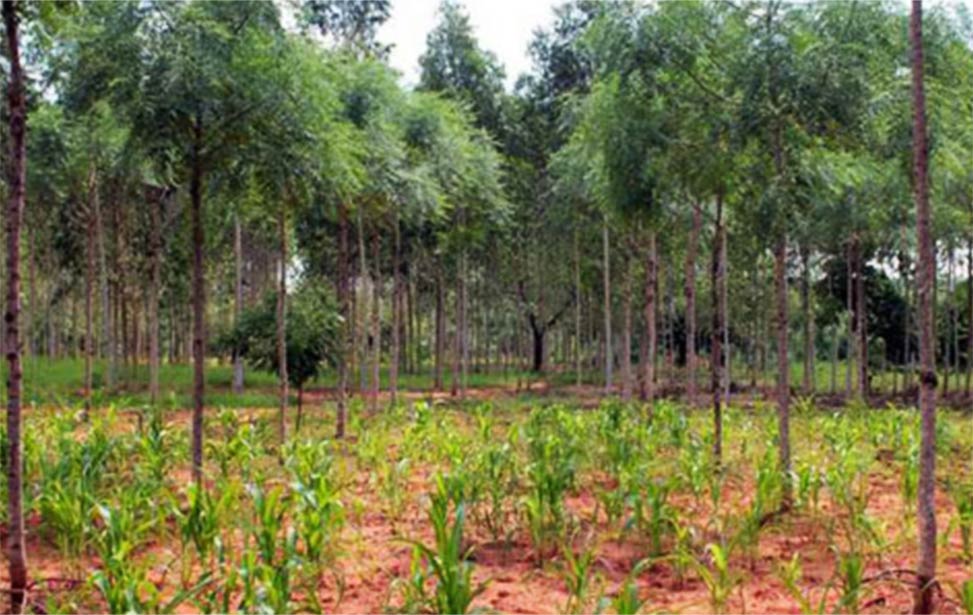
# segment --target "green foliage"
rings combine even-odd
[[[340,317],[329,295],[321,286],[305,283],[288,301],[288,311],[286,317],[286,346],[288,379],[293,386],[300,388],[318,375],[324,362],[333,363],[337,360],[337,334]],[[236,325],[220,339],[218,345],[227,351],[235,350],[256,368],[276,372],[278,368],[278,356],[276,342],[276,295],[270,292],[259,306],[247,311]]]

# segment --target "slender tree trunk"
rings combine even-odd
[[[632,378],[633,374],[631,357],[632,349],[632,314],[633,276],[631,263],[628,263],[628,269],[625,273],[623,308],[623,340],[621,368],[622,372],[622,399],[629,402],[632,397]]]
[[[357,213],[357,235],[360,276],[363,281],[361,329],[358,337],[361,341],[361,348],[353,347],[353,351],[359,355],[360,371],[360,390],[363,396],[369,390],[368,369],[368,301],[369,293],[374,292],[373,285],[367,263],[367,254],[364,235],[364,225],[362,209],[360,206]],[[356,329],[360,326],[357,317],[353,324]]]
[[[575,331],[574,348],[575,378],[576,386],[580,387],[582,383],[582,364],[581,345],[582,341],[581,320],[581,294],[580,271],[580,257],[579,232],[577,227],[574,232],[574,301]],[[973,334],[970,339],[973,340]]]
[[[457,278],[456,302],[454,310],[454,327],[452,339],[451,374],[451,389],[450,393],[452,397],[457,397],[459,392],[461,345],[460,337],[461,317],[461,305],[462,303],[459,290],[459,286],[462,282],[457,274]],[[457,271],[459,268],[457,263]]]
[[[338,277],[337,286],[339,305],[343,321],[339,329],[339,341],[340,355],[338,363],[338,377],[335,438],[340,439],[344,438],[346,430],[350,356],[356,351],[349,344],[351,328],[358,325],[348,320],[350,310],[349,273],[348,216],[347,205],[343,202],[338,203],[339,231]]]
[[[154,404],[158,403],[159,397],[160,343],[159,305],[161,288],[161,268],[162,248],[161,207],[166,197],[163,193],[156,202],[150,195],[148,203],[150,212],[151,224],[150,283],[148,304],[149,320],[149,377],[150,401]]]
[[[656,233],[654,229],[650,229],[648,233],[648,242],[645,266],[645,298],[644,315],[646,330],[646,354],[643,367],[644,390],[644,400],[651,405],[654,401],[655,389],[655,366],[657,351],[656,302],[656,292],[658,280],[658,265],[656,239]]]
[[[393,233],[394,232],[392,286],[392,319],[391,342],[389,366],[389,382],[390,404],[394,406],[397,400],[398,377],[400,353],[401,315],[401,301],[400,250],[400,221],[396,212]]]
[[[87,421],[91,410],[92,386],[92,371],[95,352],[93,318],[93,299],[95,279],[95,235],[94,202],[97,190],[96,175],[95,169],[92,165],[89,169],[88,182],[88,216],[86,227],[86,240],[85,295],[84,299],[85,321],[84,348],[84,406],[82,415],[83,420]]]
[[[791,459],[789,431],[789,403],[790,399],[788,341],[788,293],[786,272],[787,262],[787,236],[782,232],[775,244],[775,275],[777,330],[777,362],[778,372],[777,395],[780,459],[779,463],[784,483],[782,499],[782,508],[786,510],[791,507]]]
[[[812,308],[810,298],[810,252],[806,242],[801,242],[800,253],[802,268],[801,287],[800,291],[803,316],[803,336],[804,340],[803,367],[803,377],[802,388],[805,395],[813,393],[814,386],[813,381],[814,364],[813,349],[814,344],[813,335],[813,329]]]
[[[722,465],[722,376],[723,352],[722,348],[724,307],[720,290],[725,273],[723,259],[722,242],[726,239],[723,224],[723,208],[722,191],[718,191],[716,199],[716,215],[712,253],[711,282],[712,317],[713,318],[711,340],[711,382],[714,426],[713,458],[717,469]]]
[[[99,284],[101,297],[102,323],[102,345],[103,349],[102,356],[108,359],[105,377],[105,386],[110,390],[115,386],[115,368],[112,348],[114,344],[112,337],[112,328],[110,304],[108,270],[104,222],[97,186],[92,199],[96,238]]]
[[[910,22],[914,122],[913,129],[913,160],[919,258],[918,276],[921,368],[919,401],[921,416],[921,433],[917,514],[919,545],[916,588],[913,609],[916,614],[932,613],[934,609],[936,562],[935,473],[936,385],[932,288],[935,276],[935,255],[931,236],[932,216],[928,200],[926,131],[922,35],[922,0],[913,0]]]
[[[838,347],[839,347],[839,336],[837,327],[835,327],[832,337],[831,360],[831,368],[830,391],[833,396],[836,392],[837,380]]]
[[[243,260],[242,227],[239,214],[234,214],[234,252],[235,274],[234,301],[234,324],[239,325],[242,318],[244,305],[243,286]],[[236,394],[242,394],[244,387],[244,366],[243,357],[234,349],[233,358],[233,370],[232,391]]]
[[[853,374],[855,362],[854,356],[857,352],[856,336],[855,335],[856,321],[854,309],[854,293],[853,242],[849,242],[846,251],[846,298],[848,319],[847,330],[846,366],[845,379],[846,397],[850,399],[853,389]]]
[[[460,259],[460,278],[458,288],[458,301],[460,310],[459,319],[459,329],[458,333],[460,354],[460,399],[465,401],[467,390],[469,357],[468,328],[467,273],[467,265],[465,247],[461,250]]]
[[[203,252],[205,239],[202,208],[203,170],[200,150],[203,137],[203,129],[200,118],[197,116],[193,129],[193,141],[190,188],[193,262],[192,279],[193,325],[193,354],[194,368],[192,434],[192,471],[193,479],[198,485],[202,485],[203,458],[203,421],[205,385],[205,285]]]
[[[966,380],[965,383],[965,393],[968,399],[973,395],[973,232],[971,232],[967,246],[967,324]],[[973,229],[973,220],[971,220],[971,229]]]
[[[694,202],[692,224],[687,247],[685,271],[686,330],[685,344],[686,342],[687,403],[691,406],[695,406],[697,393],[696,370],[697,357],[696,352],[696,264],[698,249],[698,240],[702,224],[701,208],[698,203]]]
[[[375,271],[372,300],[372,366],[371,399],[371,406],[374,411],[377,406],[380,389],[381,332],[381,319],[380,315],[381,305],[381,292],[382,282],[381,277],[380,242],[377,228],[373,228],[371,237],[373,257]]]
[[[611,327],[611,287],[610,276],[609,231],[606,217],[603,224],[603,280],[604,302],[604,343],[605,351],[604,355],[605,383],[605,394],[610,395],[613,390],[613,356],[611,340],[612,336]]]
[[[730,343],[730,327],[728,305],[728,285],[727,281],[729,276],[728,241],[726,226],[724,223],[723,232],[723,239],[721,243],[721,258],[723,273],[720,289],[720,298],[723,314],[722,318],[723,326],[723,366],[721,383],[723,388],[723,400],[725,405],[729,405],[731,401],[731,387],[733,359],[733,348]]]
[[[25,201],[25,176],[26,154],[25,142],[26,106],[24,77],[20,61],[18,1],[5,0],[2,7],[6,36],[8,63],[7,94],[9,130],[8,206],[5,222],[7,238],[7,301],[4,322],[5,354],[8,362],[7,381],[7,475],[8,523],[5,549],[9,565],[10,587],[10,612],[15,615],[22,612],[25,602],[28,581],[23,508],[23,471],[21,429],[22,425],[21,406],[22,371],[19,323],[20,313],[20,239]]]
[[[853,249],[855,274],[854,278],[855,306],[855,313],[857,337],[858,378],[859,382],[858,386],[862,400],[867,402],[869,391],[867,328],[866,314],[867,306],[865,292],[863,254],[861,238],[856,234],[853,239],[854,251]]]
[[[281,447],[287,442],[287,412],[289,389],[286,338],[286,315],[287,283],[286,279],[288,256],[286,220],[286,207],[281,202],[278,206],[278,232],[280,256],[279,263],[277,304],[276,333],[279,385],[279,407],[278,428]]]
[[[436,293],[435,316],[435,346],[434,369],[434,389],[441,392],[444,388],[444,358],[446,341],[445,312],[445,287],[441,265],[437,265],[436,270]]]

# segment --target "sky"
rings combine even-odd
[[[530,70],[530,63],[527,48],[535,29],[548,27],[553,19],[553,7],[560,4],[560,0],[465,0],[464,4],[481,47],[494,53],[506,71],[506,88],[511,89],[518,76]],[[379,29],[379,37],[382,42],[393,45],[390,58],[391,65],[403,75],[403,83],[409,87],[417,84],[419,77],[418,58],[425,51],[427,33],[438,23],[438,10],[441,0],[393,0],[391,18]]]

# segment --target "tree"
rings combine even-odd
[[[913,186],[915,198],[919,257],[918,282],[920,334],[920,361],[921,365],[919,399],[921,420],[920,437],[918,502],[917,516],[919,544],[919,556],[913,612],[919,614],[933,613],[934,607],[937,537],[934,498],[935,490],[936,386],[933,304],[933,286],[935,278],[935,257],[931,233],[932,224],[928,192],[925,94],[923,69],[922,0],[913,0],[910,21],[913,109]]]
[[[277,341],[277,332],[281,325],[279,308],[280,302],[276,292],[269,293],[260,304],[245,311],[238,323],[218,340],[217,346],[225,352],[233,352],[245,358],[253,368],[282,374],[282,367],[286,365],[286,378],[297,390],[297,404],[298,412],[295,431],[299,431],[302,422],[304,389],[306,384],[318,376],[325,365],[335,366],[339,359],[339,336],[341,317],[333,298],[317,280],[305,280],[286,301],[285,363],[282,363]]]
[[[4,320],[4,351],[8,364],[7,389],[7,429],[6,433],[8,454],[6,469],[7,474],[8,532],[6,540],[6,553],[9,564],[10,586],[10,613],[20,614],[25,606],[28,579],[23,506],[23,459],[21,402],[22,386],[21,345],[19,324],[20,316],[20,253],[21,231],[25,203],[26,163],[25,134],[27,113],[25,80],[20,53],[20,22],[22,15],[22,4],[13,0],[4,0],[2,8],[5,30],[6,49],[10,66],[7,87],[7,109],[9,126],[8,199],[5,221],[7,244],[7,293]]]

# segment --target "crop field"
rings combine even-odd
[[[331,413],[316,408],[285,447],[277,447],[272,412],[257,408],[214,412],[207,422],[205,479],[201,490],[190,480],[187,414],[101,408],[83,425],[69,412],[37,407],[27,418],[25,503],[29,545],[36,579],[31,596],[49,612],[466,612],[474,609],[507,612],[888,612],[908,609],[914,548],[918,452],[916,412],[897,408],[821,410],[806,402],[793,412],[792,506],[780,513],[785,484],[778,467],[774,409],[759,403],[725,411],[723,464],[714,465],[710,414],[664,401],[648,408],[608,401],[593,411],[565,402],[500,398],[492,402],[457,404],[416,400],[374,415],[355,407],[347,441],[331,441]],[[939,423],[937,468],[941,585],[946,610],[970,612],[973,546],[973,438],[968,415],[947,412]]]

